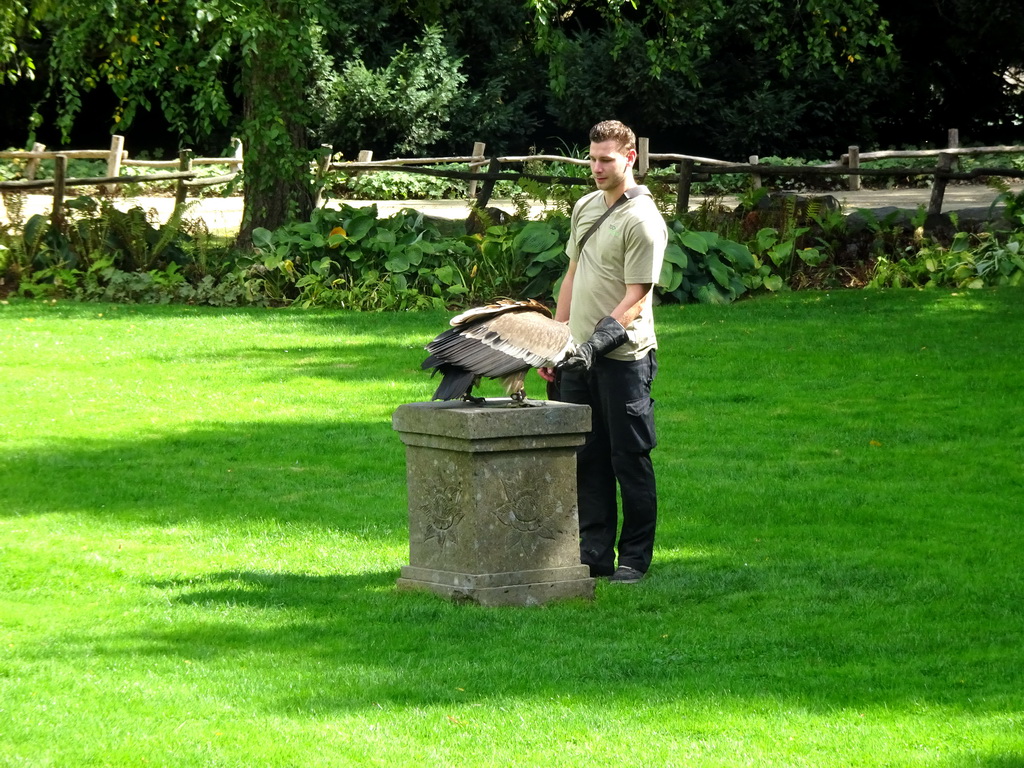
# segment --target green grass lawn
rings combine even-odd
[[[651,576],[635,587],[598,584],[595,602],[572,601],[535,608],[481,608],[394,589],[401,565],[408,563],[404,449],[389,420],[398,404],[429,399],[436,383],[419,370],[423,344],[444,327],[448,316],[29,303],[0,304],[0,766],[898,766],[1020,768],[1024,763],[1024,291],[976,292],[831,292],[765,297],[726,307],[670,306],[659,308],[658,467],[662,518]],[[544,383],[532,373],[527,388],[539,397]]]

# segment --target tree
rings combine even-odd
[[[517,91],[534,94],[537,87],[522,88],[511,61],[524,44],[516,35],[493,35],[493,40],[512,41],[495,63],[487,60],[475,82],[501,66],[500,78],[485,80],[479,92],[469,93],[461,87],[466,77],[459,69],[458,42],[475,43],[481,20],[506,31],[521,28],[522,11],[485,8],[476,0],[210,0],[13,0],[24,13],[0,16],[0,40],[11,43],[0,63],[16,78],[25,76],[25,43],[31,31],[41,31],[48,44],[49,98],[57,103],[59,128],[67,142],[87,100],[109,90],[117,101],[110,128],[123,133],[145,112],[159,112],[185,143],[197,141],[226,125],[238,131],[246,147],[244,241],[256,226],[273,228],[290,218],[306,216],[314,198],[311,171],[317,127],[325,123],[346,129],[345,138],[385,151],[418,149],[446,141],[454,112],[459,131],[482,126],[519,138],[532,125]],[[429,26],[464,14],[476,23],[465,32],[457,22],[443,37]],[[325,92],[335,82],[337,93]]]
[[[360,149],[369,149],[377,152],[413,155],[434,146],[447,137],[446,125],[450,119],[452,108],[461,95],[461,87],[465,79],[459,69],[460,61],[452,59],[442,40],[443,33],[439,27],[431,26],[417,42],[416,50],[403,46],[383,68],[370,70],[361,59],[349,61],[337,75],[328,74],[328,82],[322,84],[322,137],[336,148],[354,153]]]
[[[758,150],[755,139],[764,151],[791,149],[806,135],[833,125],[844,106],[843,94],[852,89],[868,96],[887,76],[894,63],[894,52],[886,23],[873,0],[647,0],[531,0],[539,47],[549,57],[550,108],[563,125],[581,131],[601,117],[620,116],[649,134],[671,134],[677,141],[682,132],[714,151]]]
[[[474,141],[484,141],[490,153],[524,152],[546,118],[545,109],[547,86],[543,60],[536,54],[532,39],[531,12],[520,0],[509,2],[488,2],[484,0],[445,0],[437,5],[438,16],[419,18],[420,23],[440,24],[445,31],[445,43],[452,57],[461,60],[460,73],[465,79],[458,98],[452,105],[448,124],[449,138],[439,146],[456,154],[465,154]]]
[[[347,152],[370,147],[380,154],[417,151],[466,153],[472,140],[486,141],[490,151],[523,150],[548,135],[578,138],[596,120],[618,116],[663,147],[741,159],[748,154],[826,153],[853,141],[918,142],[937,126],[993,136],[1021,130],[1024,91],[1004,78],[1024,70],[1024,16],[1016,11],[1020,0],[519,0],[511,3],[475,0],[0,0],[0,79],[5,105],[35,100],[23,86],[39,67],[66,142],[88,99],[113,98],[110,128],[120,133],[150,114],[160,114],[184,142],[196,142],[219,131],[236,130],[246,144],[246,214],[242,240],[257,226],[273,228],[292,216],[305,216],[313,200],[313,148],[324,139]],[[22,82],[20,93],[4,83]]]
[[[489,151],[523,150],[542,119],[547,85],[542,62],[534,53],[528,9],[520,2],[498,3],[483,0],[380,0],[362,10],[358,25],[350,25],[341,33],[331,28],[325,36],[324,49],[338,64],[335,71],[324,71],[318,93],[325,103],[316,110],[324,118],[321,139],[349,155],[359,149],[373,149],[378,156],[412,153],[412,147],[427,147],[432,154],[465,154],[474,141],[485,141]]]
[[[118,130],[128,128],[139,111],[157,108],[185,141],[193,141],[234,120],[233,100],[242,99],[242,113],[238,128],[246,148],[245,211],[241,241],[246,242],[254,226],[277,227],[290,217],[308,215],[313,198],[306,92],[311,80],[309,63],[319,44],[319,21],[330,17],[326,4],[318,1],[296,3],[285,0],[155,0],[151,2],[67,0],[57,3],[30,0],[21,8],[35,23],[0,27],[0,38],[11,42],[36,30],[49,38],[50,93],[59,102],[59,125],[66,139],[82,109],[83,95],[102,86],[111,89],[119,102],[112,119]],[[15,44],[2,60],[9,77],[25,76],[16,69],[25,59]]]

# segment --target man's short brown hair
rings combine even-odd
[[[636,140],[634,132],[627,126],[618,120],[607,120],[598,123],[591,128],[589,136],[591,143],[599,143],[610,140],[616,141],[619,146],[621,152],[625,153],[636,148]]]

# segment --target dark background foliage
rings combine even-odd
[[[811,157],[834,156],[853,142],[867,149],[944,143],[947,129],[957,127],[965,144],[1013,143],[1021,140],[1024,94],[1003,76],[1024,69],[1024,19],[1015,0],[843,0],[775,5],[757,0],[700,3],[664,0],[633,4],[614,0],[537,0],[496,4],[487,0],[336,0],[322,4],[330,13],[306,65],[316,75],[309,95],[308,144],[328,143],[348,157],[369,148],[379,157],[414,154],[466,154],[474,141],[485,141],[490,152],[521,152],[584,144],[587,126],[612,115],[630,123],[658,149],[743,160],[749,154]],[[0,146],[24,147],[32,137],[51,146],[104,147],[112,132],[126,133],[129,151],[171,157],[183,142],[206,152],[222,152],[243,121],[243,96],[237,82],[227,92],[233,116],[207,133],[185,136],[169,126],[157,102],[141,106],[127,129],[110,121],[119,102],[103,82],[82,93],[82,109],[66,142],[56,126],[58,106],[46,60],[51,40],[43,23],[41,38],[20,41],[38,65],[36,79],[1,84]],[[226,59],[221,77],[229,82],[242,64]],[[34,108],[43,118],[33,134],[28,127]],[[694,33],[684,47],[675,47],[680,30]],[[857,51],[857,61],[842,62],[841,51]],[[817,35],[822,24],[833,30],[830,37]]]

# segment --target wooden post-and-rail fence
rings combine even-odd
[[[676,174],[661,178],[668,183],[676,183],[677,215],[688,210],[692,183],[718,174],[745,174],[751,176],[754,186],[759,187],[764,177],[814,177],[847,176],[849,189],[859,190],[862,176],[890,177],[933,176],[932,193],[927,212],[940,213],[947,183],[952,180],[969,180],[992,176],[1024,179],[1024,170],[1005,168],[978,168],[965,172],[954,170],[954,164],[957,157],[1014,153],[1024,153],[1024,146],[958,147],[957,130],[949,131],[950,145],[947,149],[862,152],[854,145],[834,163],[817,166],[786,166],[761,164],[757,156],[751,156],[746,164],[682,154],[650,152],[648,138],[638,138],[637,177],[642,180],[654,166],[675,166]],[[545,183],[591,185],[590,178],[549,175],[507,168],[536,162],[561,163],[588,166],[588,160],[554,155],[535,155],[487,157],[483,143],[475,143],[472,155],[434,158],[401,158],[373,161],[371,152],[363,150],[356,161],[346,162],[329,160],[330,147],[325,145],[325,157],[317,172],[321,182],[331,170],[355,173],[392,170],[466,180],[470,184],[469,194],[478,207],[486,207],[497,181],[515,181],[526,178]],[[880,159],[936,157],[935,168],[864,168],[863,162]],[[431,168],[425,166],[441,164],[468,164],[468,171]]]
[[[758,187],[765,177],[813,177],[846,176],[850,190],[859,189],[862,176],[894,177],[933,176],[929,213],[940,213],[946,185],[952,180],[970,180],[988,176],[1024,178],[1024,171],[1007,168],[976,168],[967,173],[955,169],[956,160],[961,156],[1024,153],[1024,146],[1004,146],[959,148],[957,130],[950,130],[948,148],[931,150],[861,152],[854,145],[834,163],[815,166],[764,165],[753,155],[746,164],[682,154],[651,152],[648,138],[638,138],[637,176],[642,180],[653,167],[673,167],[676,173],[660,177],[667,183],[675,183],[677,215],[688,210],[692,183],[720,174],[747,174]],[[0,192],[54,188],[54,218],[61,218],[66,187],[98,184],[107,195],[119,184],[166,180],[176,182],[175,206],[183,205],[191,188],[231,182],[243,166],[242,144],[235,138],[232,158],[194,158],[190,150],[182,150],[178,160],[132,160],[123,149],[123,137],[114,135],[110,150],[74,150],[49,153],[38,143],[31,151],[0,151],[0,159],[28,159],[23,180],[0,182]],[[334,161],[330,145],[323,145],[315,170],[318,206],[324,203],[323,188],[330,171],[357,173],[391,170],[465,180],[469,185],[469,196],[479,208],[487,206],[497,181],[517,181],[525,177],[542,183],[591,186],[590,176],[565,176],[538,173],[525,167],[538,163],[589,166],[588,160],[555,155],[486,156],[484,143],[476,142],[469,156],[408,158],[373,161],[371,151],[360,151],[357,161]],[[107,176],[102,178],[67,178],[67,160],[76,158],[107,159]],[[862,164],[873,159],[936,157],[935,168],[869,168]],[[229,164],[233,170],[227,175],[198,179],[193,167],[204,164]],[[173,171],[134,176],[119,175],[122,167],[177,168]],[[53,159],[56,164],[54,179],[36,180],[40,160]],[[440,164],[465,164],[468,170],[428,167]]]
[[[53,187],[53,223],[59,226],[63,224],[64,200],[68,186],[98,186],[103,194],[113,194],[118,184],[175,181],[175,209],[185,203],[190,189],[228,183],[236,178],[243,166],[243,149],[240,139],[232,139],[233,152],[231,157],[211,158],[195,158],[191,149],[182,149],[177,160],[142,160],[129,158],[124,148],[124,136],[114,135],[109,150],[83,150],[47,151],[44,145],[36,143],[30,151],[0,151],[0,159],[27,159],[23,180],[0,182],[0,192],[25,192]],[[82,178],[67,177],[67,164],[70,159],[107,159],[107,176],[98,178],[94,177]],[[231,169],[228,174],[198,179],[194,167],[199,165],[228,165]],[[172,171],[133,175],[121,175],[121,169],[128,167],[157,168],[176,168]],[[54,177],[50,179],[36,179],[40,163],[43,159],[54,160]]]

